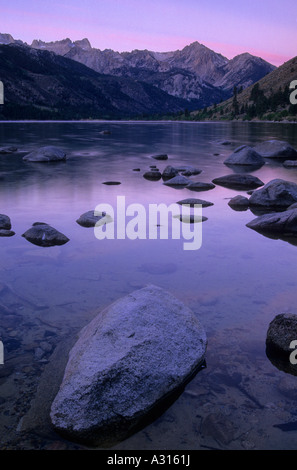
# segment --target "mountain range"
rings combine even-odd
[[[26,67],[25,60],[19,62],[22,54],[28,57],[28,63],[43,64],[47,62],[51,73],[64,89],[64,95],[72,93],[71,74],[81,87],[69,101],[73,105],[79,102],[78,93],[85,95],[84,84],[90,84],[90,80],[98,92],[99,87],[105,98],[105,105],[100,109],[105,116],[135,116],[143,114],[174,112],[184,109],[199,109],[229,98],[233,92],[234,86],[245,89],[275,69],[273,65],[248,53],[241,54],[230,60],[197,42],[192,43],[181,50],[169,52],[156,52],[145,50],[135,50],[131,52],[117,52],[109,49],[103,50],[93,48],[88,39],[73,41],[69,39],[47,43],[36,39],[29,45],[13,38],[10,34],[0,34],[1,59],[16,61],[10,67],[22,68],[23,75],[28,74],[35,84],[33,88],[28,87],[28,80],[23,82],[23,87],[26,83],[28,99],[31,92],[33,104],[38,97],[32,91],[37,87],[39,91],[39,106],[65,107],[66,103],[60,103],[55,93],[52,97],[49,86],[40,91],[48,80],[45,69],[37,75]],[[6,87],[6,98],[10,101],[16,91],[19,99],[22,94],[15,84],[12,91],[9,83]],[[61,85],[59,66],[69,74],[70,83],[64,80]],[[0,59],[0,79],[5,80],[7,73]],[[91,97],[83,97],[83,108],[90,106]],[[92,111],[98,106],[97,94],[93,94]],[[116,90],[124,92],[119,104]],[[85,74],[87,79],[81,80]],[[98,86],[94,85],[98,79]],[[17,50],[22,50],[18,55]],[[98,100],[102,103],[102,97]],[[16,75],[14,80],[18,81]],[[47,106],[45,101],[47,95]]]

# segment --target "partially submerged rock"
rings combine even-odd
[[[15,232],[10,230],[2,229],[0,229],[0,237],[11,237],[15,235]]]
[[[199,169],[191,166],[185,165],[187,166],[182,166],[176,167],[176,170],[182,174],[184,176],[189,176],[198,175],[203,171]]]
[[[202,208],[213,206],[214,204],[211,202],[199,199],[192,198],[188,198],[177,202],[177,204],[182,205],[188,205],[191,207],[198,206],[196,205],[202,206]]]
[[[175,168],[169,165],[164,169],[164,171],[162,173],[162,177],[164,180],[168,180],[173,178],[179,174],[179,171]]]
[[[159,155],[154,155],[150,157],[153,158],[153,159],[163,161],[168,160],[168,155],[166,154],[157,154]]]
[[[237,211],[245,211],[247,210],[249,206],[249,199],[241,195],[238,195],[231,199],[228,204],[231,208]]]
[[[185,187],[188,189],[192,191],[200,192],[211,190],[215,188],[215,185],[211,183],[199,182],[191,182]]]
[[[288,237],[297,236],[297,208],[279,212],[274,212],[270,214],[261,215],[247,224],[247,227],[252,229],[261,233],[274,235],[275,238],[281,238]]]
[[[87,228],[91,227],[95,227],[96,224],[106,216],[106,212],[104,212],[100,213],[100,214],[93,210],[92,210],[82,214],[76,221],[78,224],[82,226]]]
[[[297,166],[297,160],[286,160],[285,162],[284,160],[283,166],[286,168],[296,168]]]
[[[57,245],[63,245],[70,240],[66,236],[49,225],[44,223],[37,222],[21,236],[25,238],[25,239],[33,244],[43,247],[49,247]]]
[[[122,298],[98,314],[91,323],[82,330],[76,343],[70,352],[68,362],[60,389],[52,404],[50,417],[55,430],[69,439],[92,446],[105,445],[116,439],[123,439],[132,433],[141,422],[163,402],[183,387],[188,380],[194,375],[204,360],[207,341],[205,331],[191,310],[169,293],[155,286],[148,286]]]
[[[243,145],[237,148],[224,162],[225,164],[230,166],[234,165],[253,166],[259,167],[265,164],[263,157],[254,149],[248,146]]]
[[[261,188],[256,191],[254,191],[249,200],[250,207],[258,207],[266,209],[285,209],[297,201],[297,184],[292,182],[287,181],[280,179],[274,179]]]
[[[174,218],[178,218],[181,222],[186,223],[192,224],[195,223],[199,223],[207,221],[208,219],[207,217],[196,214],[182,214],[174,216]]]
[[[244,190],[249,189],[255,189],[265,185],[259,178],[252,175],[244,174],[231,174],[224,176],[220,177],[213,180],[213,183],[221,186],[233,189],[240,189]]]
[[[156,169],[152,169],[143,174],[143,177],[148,180],[154,181],[158,181],[160,180],[162,176],[160,172]]]
[[[4,155],[14,153],[18,150],[17,147],[11,146],[6,146],[8,147],[4,147],[0,148],[0,154]]]
[[[288,160],[297,160],[297,151],[288,143],[284,141],[276,140],[269,140],[259,144],[254,147],[254,150],[259,153],[262,157],[267,158],[285,158]]]
[[[162,184],[169,186],[180,186],[184,187],[190,184],[191,182],[191,180],[181,175],[178,175],[165,182]]]
[[[11,229],[11,221],[8,215],[0,214],[0,229],[9,230]]]
[[[288,313],[277,315],[270,324],[267,333],[266,342],[266,346],[270,353],[274,353],[279,355],[288,357],[292,351],[290,347],[291,342],[297,340],[297,315]]]
[[[52,162],[65,161],[66,159],[66,153],[61,149],[57,147],[53,146],[45,146],[31,152],[23,157],[24,162],[25,161],[32,162]]]

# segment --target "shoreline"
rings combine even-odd
[[[115,123],[120,124],[135,124],[148,123],[152,124],[169,123],[199,124],[228,123],[239,123],[246,124],[244,123],[267,124],[297,124],[297,121],[281,121],[253,120],[249,121],[227,120],[229,121],[219,120],[197,121],[181,120],[175,121],[177,120],[8,120],[2,120],[0,124],[20,123],[24,124],[29,123],[65,123],[97,123],[107,123],[111,124]]]

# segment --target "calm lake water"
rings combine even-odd
[[[50,403],[51,380],[48,381],[49,396],[37,389],[44,383],[44,375],[55,353],[57,365],[67,357],[67,341],[94,317],[97,311],[119,298],[148,284],[154,284],[170,291],[195,312],[205,327],[208,338],[206,366],[187,386],[179,398],[149,425],[123,442],[112,445],[115,449],[295,449],[297,445],[297,378],[276,368],[265,355],[265,340],[269,324],[277,314],[286,312],[297,313],[297,247],[283,241],[269,239],[247,228],[246,224],[256,217],[249,211],[236,213],[228,205],[228,199],[246,192],[217,187],[211,191],[195,193],[186,189],[178,190],[144,179],[142,175],[155,163],[161,171],[167,166],[191,165],[202,169],[201,175],[190,178],[194,181],[209,182],[217,177],[232,173],[222,162],[240,144],[252,145],[273,138],[287,141],[297,148],[297,129],[295,124],[261,123],[83,123],[21,123],[0,123],[0,146],[13,145],[20,149],[16,154],[0,156],[0,213],[10,215],[15,236],[0,239],[0,336],[5,346],[5,364],[0,366],[0,449],[80,449],[79,445],[65,441],[51,431],[42,413]],[[205,199],[215,205],[202,210],[208,220],[202,224],[202,247],[196,251],[184,251],[183,240],[96,240],[93,229],[80,227],[76,221],[81,214],[95,208],[100,202],[116,206],[117,196],[125,196],[126,204],[141,203],[146,207],[152,203],[170,204],[189,197]],[[66,235],[71,240],[63,247],[42,248],[31,244],[21,236],[36,221],[48,223]],[[22,158],[25,153],[45,145],[57,145],[68,153],[67,163],[41,164],[24,162]],[[269,162],[253,174],[266,183],[276,177],[297,182],[297,169],[285,169],[281,163]],[[149,157],[161,153],[169,154],[168,162],[158,162]],[[102,183],[110,180],[122,182],[117,186],[107,186]],[[218,141],[231,140],[231,145],[223,146]],[[99,134],[104,129],[111,130],[111,135]],[[296,422],[283,430],[279,425]]]

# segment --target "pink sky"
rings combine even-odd
[[[240,53],[247,52],[259,56],[276,65],[280,65],[297,54],[297,3],[290,0],[250,0],[246,2],[235,0],[213,0],[209,3],[202,0],[75,0],[13,0],[15,2],[1,6],[1,33],[11,33],[15,38],[31,43],[33,39],[41,39],[45,41],[53,41],[68,37],[73,40],[88,37],[93,47],[104,49],[108,48],[120,51],[129,51],[135,49],[147,49],[162,52],[172,50],[181,49],[192,42],[197,41],[230,58]]]

